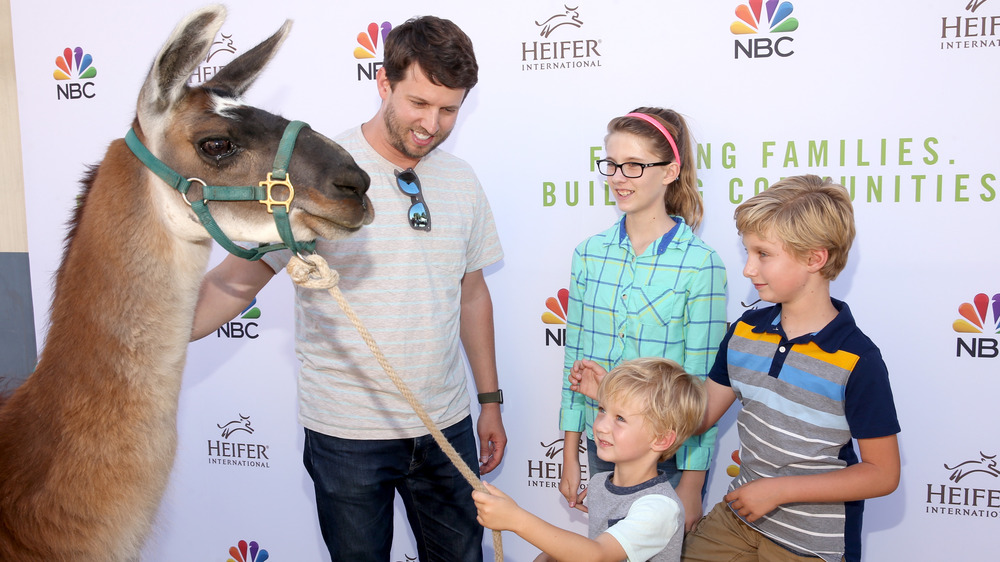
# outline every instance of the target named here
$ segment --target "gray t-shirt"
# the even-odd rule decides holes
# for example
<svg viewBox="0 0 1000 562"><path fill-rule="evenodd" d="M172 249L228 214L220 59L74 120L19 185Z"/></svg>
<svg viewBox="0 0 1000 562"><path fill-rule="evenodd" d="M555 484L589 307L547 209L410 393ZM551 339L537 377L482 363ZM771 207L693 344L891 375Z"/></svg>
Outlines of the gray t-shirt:
<svg viewBox="0 0 1000 562"><path fill-rule="evenodd" d="M684 513L683 506L664 472L637 486L624 487L616 486L611 482L612 472L601 472L592 476L588 488L589 535L592 539L605 532L611 534L625 550L628 562L676 562L680 560L683 535Z"/></svg>
<svg viewBox="0 0 1000 562"><path fill-rule="evenodd" d="M397 188L394 165L383 158L368 144L358 126L335 138L372 178L369 195L374 207L375 221L339 240L318 240L317 251L340 276L339 288L392 365L439 427L448 427L470 414L466 371L459 337L462 276L499 261L503 255L486 195L468 163L436 148L415 167L432 221L430 232L411 229L407 217L412 199ZM360 335L328 291L295 287L296 352L302 364L299 378L300 422L309 429L336 437L352 439L409 438L429 433L383 370ZM291 256L288 251L269 254L263 258L276 272L284 268Z"/></svg>

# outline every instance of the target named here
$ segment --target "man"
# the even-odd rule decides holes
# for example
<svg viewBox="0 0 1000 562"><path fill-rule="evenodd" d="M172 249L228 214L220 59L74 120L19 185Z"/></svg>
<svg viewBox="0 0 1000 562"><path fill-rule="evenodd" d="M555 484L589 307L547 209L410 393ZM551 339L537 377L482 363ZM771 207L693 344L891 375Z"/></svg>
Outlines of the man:
<svg viewBox="0 0 1000 562"><path fill-rule="evenodd" d="M488 203L475 175L467 163L437 148L454 128L463 101L479 78L471 40L453 22L435 17L420 17L393 29L384 43L385 61L376 78L381 105L373 119L335 138L373 178L368 194L377 212L373 223L339 241L318 240L317 249L340 274L340 288L395 368L469 466L487 474L501 462L506 442L496 370L492 302L481 268L501 260L502 252ZM306 427L304 462L314 482L321 529L333 560L388 560L391 543L394 493L400 493L418 546L420 560L481 561L482 528L478 525L469 487L386 376L368 348L327 292L296 287L296 352L302 362L299 379L300 421ZM270 253L260 262L249 262L230 256L206 276L200 295L193 338L205 336L247 306L263 285L290 260L290 252ZM464 346L482 404L477 429L480 441L478 459L471 421L465 369L458 343Z"/></svg>

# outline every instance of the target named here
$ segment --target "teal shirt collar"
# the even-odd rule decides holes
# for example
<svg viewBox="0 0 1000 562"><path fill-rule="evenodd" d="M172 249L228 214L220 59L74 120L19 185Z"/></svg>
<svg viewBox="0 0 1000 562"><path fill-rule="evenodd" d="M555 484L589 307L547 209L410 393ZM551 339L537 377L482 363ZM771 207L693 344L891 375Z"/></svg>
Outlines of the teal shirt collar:
<svg viewBox="0 0 1000 562"><path fill-rule="evenodd" d="M670 216L676 223L674 227L662 236L657 243L653 246L655 255L662 255L670 245L676 241L679 244L690 239L692 230L685 224L683 217L677 216ZM627 234L625 224L626 215L623 215L616 224L611 227L606 233L605 244L616 244L627 248L631 251L632 247Z"/></svg>

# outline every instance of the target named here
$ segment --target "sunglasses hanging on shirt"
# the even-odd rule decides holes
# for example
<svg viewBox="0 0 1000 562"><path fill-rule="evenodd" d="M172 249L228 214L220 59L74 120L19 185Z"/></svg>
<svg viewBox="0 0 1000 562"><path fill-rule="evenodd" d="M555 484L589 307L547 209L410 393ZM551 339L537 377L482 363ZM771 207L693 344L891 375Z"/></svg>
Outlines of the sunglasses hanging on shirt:
<svg viewBox="0 0 1000 562"><path fill-rule="evenodd" d="M423 199L422 195L420 182L418 177L412 168L408 168L403 171L395 171L397 185L402 192L410 197L412 204L407 213L407 217L411 228L418 230L431 231L431 219L429 211L426 204Z"/></svg>

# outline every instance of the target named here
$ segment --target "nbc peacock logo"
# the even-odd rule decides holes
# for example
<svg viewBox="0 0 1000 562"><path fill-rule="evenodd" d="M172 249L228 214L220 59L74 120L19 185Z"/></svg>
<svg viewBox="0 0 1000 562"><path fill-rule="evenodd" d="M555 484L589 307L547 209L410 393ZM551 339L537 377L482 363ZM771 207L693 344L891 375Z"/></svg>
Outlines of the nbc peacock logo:
<svg viewBox="0 0 1000 562"><path fill-rule="evenodd" d="M547 326L553 326L545 328L545 345L565 346L566 331L565 326L567 317L568 297L568 289L563 288L557 291L556 295L548 297L545 302L546 311L542 313L541 318L542 322Z"/></svg>
<svg viewBox="0 0 1000 562"><path fill-rule="evenodd" d="M261 317L261 313L260 309L256 305L257 300L255 297L252 302L243 312L240 317L242 319L258 319Z"/></svg>
<svg viewBox="0 0 1000 562"><path fill-rule="evenodd" d="M264 562L269 559L269 554L267 550L260 548L259 544L255 541L250 541L240 540L237 545L229 547L229 557L226 562Z"/></svg>
<svg viewBox="0 0 1000 562"><path fill-rule="evenodd" d="M1000 355L1000 347L995 336L1000 333L1000 293L996 293L992 297L985 293L978 293L968 302L962 303L958 308L959 318L954 320L952 326L954 331L960 334L970 334L966 336L961 335L957 338L956 351L956 356L961 358L964 354L972 357L983 358L994 358Z"/></svg>
<svg viewBox="0 0 1000 562"><path fill-rule="evenodd" d="M257 300L255 297L252 302L241 312L238 319L235 319L219 327L216 332L217 338L241 339L243 338L256 339L259 335L258 330L259 324L255 321L261 319L261 310L256 306Z"/></svg>
<svg viewBox="0 0 1000 562"><path fill-rule="evenodd" d="M71 78L84 79L93 78L97 76L97 69L93 65L93 57L89 54L85 54L81 47L77 47L73 49L68 47L64 49L62 56L56 58L55 63L57 67L53 74L55 80L70 80Z"/></svg>
<svg viewBox="0 0 1000 562"><path fill-rule="evenodd" d="M756 34L764 32L778 33L795 31L798 27L798 20L791 16L793 5L788 1L778 3L778 0L769 0L765 3L761 0L752 0L746 4L738 6L736 10L737 21L733 22L730 27L731 32L736 35L749 34Z"/></svg>
<svg viewBox="0 0 1000 562"><path fill-rule="evenodd" d="M799 26L798 18L791 16L794 8L791 2L775 0L751 0L745 4L740 5L735 9L736 20L731 23L730 30L736 36L755 36L759 34L781 34L795 32ZM788 57L795 53L791 48L792 36L784 35L773 39L769 37L750 37L743 41L736 39L734 46L734 58L739 59L742 55L747 58L754 59L767 58L773 55Z"/></svg>
<svg viewBox="0 0 1000 562"><path fill-rule="evenodd" d="M380 55L385 41L392 28L390 22L384 21L380 24L373 22L368 24L366 30L358 33L356 45L353 52L354 58L358 60L357 69L357 80L361 81L363 77L368 80L373 80L378 70L383 64Z"/></svg>
<svg viewBox="0 0 1000 562"><path fill-rule="evenodd" d="M55 59L55 69L52 76L57 82L56 86L57 100L65 99L72 100L95 97L94 89L94 83L89 80L97 77L97 72L92 55L84 52L82 47L78 46L74 48L66 47L61 55Z"/></svg>
<svg viewBox="0 0 1000 562"><path fill-rule="evenodd" d="M1000 333L998 326L1000 322L1000 293L995 294L991 297L984 293L979 293L969 302L964 303L959 306L958 311L961 317L953 322L953 329L960 333Z"/></svg>
<svg viewBox="0 0 1000 562"><path fill-rule="evenodd" d="M738 448L737 450L733 450L730 457L734 464L727 466L726 471L727 475L734 478L739 475L740 471L741 461Z"/></svg>

